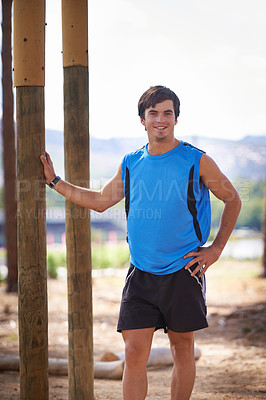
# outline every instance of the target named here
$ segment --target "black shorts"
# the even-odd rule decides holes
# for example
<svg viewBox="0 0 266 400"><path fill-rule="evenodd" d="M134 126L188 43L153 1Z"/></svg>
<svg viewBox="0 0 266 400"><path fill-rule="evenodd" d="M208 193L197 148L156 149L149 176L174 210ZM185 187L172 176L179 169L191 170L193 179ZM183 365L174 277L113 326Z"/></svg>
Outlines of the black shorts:
<svg viewBox="0 0 266 400"><path fill-rule="evenodd" d="M167 332L168 329L177 332L189 332L209 327L206 319L207 309L205 301L205 275L198 277L199 273L192 277L189 271L184 268L174 273L166 275L155 275L139 270L131 264L126 279L125 286L123 290L119 318L117 327L117 331L136 329L150 328L155 327L155 330L162 328ZM197 264L195 264L189 269L193 270Z"/></svg>

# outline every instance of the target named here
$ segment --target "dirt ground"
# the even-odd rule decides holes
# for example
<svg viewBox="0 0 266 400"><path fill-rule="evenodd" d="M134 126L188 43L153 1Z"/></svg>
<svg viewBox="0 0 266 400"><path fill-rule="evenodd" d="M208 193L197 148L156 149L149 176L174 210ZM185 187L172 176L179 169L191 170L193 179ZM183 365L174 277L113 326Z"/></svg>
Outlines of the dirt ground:
<svg viewBox="0 0 266 400"><path fill-rule="evenodd" d="M209 328L196 333L196 341L202 354L197 363L197 377L191 400L207 400L266 399L266 360L265 356L266 330L266 279L258 278L260 261L239 261L221 260L207 272L207 297ZM93 281L94 333L94 357L97 361L108 351L116 352L123 351L123 342L120 334L116 333L116 323L124 277L95 277ZM66 279L48 281L49 297L49 356L67 358L67 308ZM0 354L18 354L17 296L13 294L6 294L4 284L0 288ZM147 399L170 399L170 387L171 367L148 368L149 391ZM0 400L19 399L19 374L15 372L0 372ZM108 399L121 400L121 381L95 379L94 391L96 400ZM68 377L49 376L49 399L66 400L68 396ZM167 336L161 330L155 333L153 346L168 346Z"/></svg>

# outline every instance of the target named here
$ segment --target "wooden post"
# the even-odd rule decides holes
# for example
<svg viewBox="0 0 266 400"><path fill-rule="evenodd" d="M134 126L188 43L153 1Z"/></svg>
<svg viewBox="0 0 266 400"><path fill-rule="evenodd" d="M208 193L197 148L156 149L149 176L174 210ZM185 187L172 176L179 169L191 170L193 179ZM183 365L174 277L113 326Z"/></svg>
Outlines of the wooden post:
<svg viewBox="0 0 266 400"><path fill-rule="evenodd" d="M40 155L45 151L44 100L44 88L45 0L14 0L14 81L16 89L17 140L18 208L18 258L19 280L19 334L20 356L20 399L25 400L48 400L48 321L47 298L46 247L45 184Z"/></svg>
<svg viewBox="0 0 266 400"><path fill-rule="evenodd" d="M2 0L2 81L3 103L2 129L3 147L4 184L4 197L5 219L5 242L7 253L7 264L8 268L7 289L8 292L17 292L18 284L17 246L17 224L16 217L17 211L16 188L16 153L15 142L13 93L12 82L12 66L11 43L11 20L12 0Z"/></svg>
<svg viewBox="0 0 266 400"><path fill-rule="evenodd" d="M88 210L75 205L66 200L66 234L68 281L69 344L69 364L68 368L69 384L69 400L93 400L93 341L91 264L90 237L90 215ZM64 82L64 136L65 158L65 172L66 180L74 184L85 187L89 187L89 137L88 72L88 13L86 0L62 0L62 9L63 51Z"/></svg>

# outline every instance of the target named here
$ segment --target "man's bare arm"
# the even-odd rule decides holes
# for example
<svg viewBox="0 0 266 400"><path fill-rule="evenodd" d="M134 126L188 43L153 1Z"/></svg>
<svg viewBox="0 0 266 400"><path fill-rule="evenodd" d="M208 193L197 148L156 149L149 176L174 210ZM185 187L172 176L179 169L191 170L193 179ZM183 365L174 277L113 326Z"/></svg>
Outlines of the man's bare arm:
<svg viewBox="0 0 266 400"><path fill-rule="evenodd" d="M192 273L193 276L204 266L203 270L200 275L201 277L206 271L220 256L235 226L241 207L241 201L238 193L227 177L222 173L214 161L207 155L203 154L201 158L200 167L200 174L201 180L217 198L223 201L225 206L221 217L219 230L211 246L200 248L199 252L190 252L184 256L184 258L191 257L195 257L185 266L186 270L196 262L200 262L198 266Z"/></svg>
<svg viewBox="0 0 266 400"><path fill-rule="evenodd" d="M111 180L99 191L92 190L74 185L61 179L54 187L55 190L69 200L78 205L94 210L98 212L102 212L122 200L124 196L124 188L122 180L122 169L120 165L117 172ZM43 155L40 158L44 166L44 172L47 184L49 184L56 176L51 158L47 152Z"/></svg>

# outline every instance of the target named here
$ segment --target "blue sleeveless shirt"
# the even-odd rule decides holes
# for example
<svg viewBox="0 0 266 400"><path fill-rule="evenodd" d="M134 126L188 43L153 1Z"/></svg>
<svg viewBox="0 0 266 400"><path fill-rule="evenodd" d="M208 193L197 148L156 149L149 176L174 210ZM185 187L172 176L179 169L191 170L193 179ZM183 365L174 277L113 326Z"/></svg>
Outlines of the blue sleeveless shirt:
<svg viewBox="0 0 266 400"><path fill-rule="evenodd" d="M210 207L209 190L200 180L200 160L203 152L182 140L178 146L164 154L158 155L149 154L146 146L139 150L126 155L122 162L122 177L125 193L125 204L127 219L128 242L130 253L130 262L139 269L157 275L170 274L184 267L192 258L184 259L183 256L190 251L195 251L207 241L210 231L211 211Z"/></svg>

